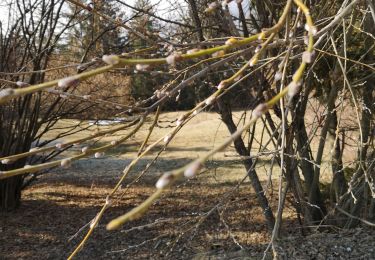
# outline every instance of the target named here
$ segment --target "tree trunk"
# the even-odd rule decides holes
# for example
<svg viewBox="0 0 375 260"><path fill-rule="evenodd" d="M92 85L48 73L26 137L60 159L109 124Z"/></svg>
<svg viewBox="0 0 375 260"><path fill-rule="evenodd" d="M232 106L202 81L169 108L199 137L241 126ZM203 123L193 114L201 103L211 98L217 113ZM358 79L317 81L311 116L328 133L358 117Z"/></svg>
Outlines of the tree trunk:
<svg viewBox="0 0 375 260"><path fill-rule="evenodd" d="M16 209L20 206L21 194L22 187L23 185L24 175L19 175L6 179L0 180L0 212L7 212L12 211ZM0 170L10 170L18 168L22 168L25 164L25 159L21 159L10 165L0 165Z"/></svg>
<svg viewBox="0 0 375 260"><path fill-rule="evenodd" d="M242 160L244 166L247 172L249 178L256 193L257 198L260 205L263 210L269 232L271 233L274 227L275 219L271 208L270 208L268 200L264 193L263 188L260 182L257 174L254 168L254 164L253 159L249 158L250 154L249 150L246 148L242 138L240 137L234 140L234 145L237 153L241 156L247 157L247 159ZM227 127L230 133L233 134L237 129L237 128L233 121L231 112L230 105L221 99L217 101L220 113L223 121Z"/></svg>
<svg viewBox="0 0 375 260"><path fill-rule="evenodd" d="M311 185L311 189L309 195L309 201L312 205L314 202L319 200L318 193L315 191L319 190L320 176L320 168L322 161L324 149L328 133L329 127L331 124L333 117L333 111L335 107L335 100L337 96L337 86L331 83L331 89L327 101L327 115L323 126L320 135L320 141L318 147L317 153L315 159L314 173ZM317 209L322 212L322 218L326 212L321 208Z"/></svg>
<svg viewBox="0 0 375 260"><path fill-rule="evenodd" d="M21 192L23 181L23 176L16 176L11 178L0 180L0 212L5 212L12 211L19 207L21 198Z"/></svg>
<svg viewBox="0 0 375 260"><path fill-rule="evenodd" d="M309 197L308 201L310 205L304 207L305 214L304 212L305 217L308 221L313 223L318 222L323 218L326 211L321 192L318 185L313 186L314 167L311 161L313 161L310 144L306 129L304 118L308 97L309 90L302 99L302 100L298 105L294 116L295 120L293 127L294 132L297 145L297 149L299 157L304 159L300 160L300 165L305 182L305 189L307 194L314 194L315 196Z"/></svg>
<svg viewBox="0 0 375 260"><path fill-rule="evenodd" d="M201 21L199 17L198 12L197 6L195 0L188 0L189 5L191 13L193 20L195 28L196 26L196 31L198 38L199 41L204 41L205 39L203 33Z"/></svg>
<svg viewBox="0 0 375 260"><path fill-rule="evenodd" d="M355 202L352 196L347 196L347 199L342 201L339 205L342 209L348 212L355 217L366 218L373 215L374 206L372 202L372 197L370 193L372 188L371 177L374 177L374 173L368 169L371 164L372 153L369 153L369 144L373 134L373 119L375 111L374 101L375 99L374 94L375 77L372 72L367 80L362 89L363 105L361 113L361 119L360 124L362 132L362 143L357 158L357 170L350 182L351 191L357 199ZM374 22L369 12L364 23L364 30L372 34L375 34ZM364 62L368 64L374 63L375 59L373 52L370 51L364 58ZM354 227L360 223L358 219L353 218L349 218L344 227ZM367 37L364 43L365 49L369 49L372 48L373 40L371 37Z"/></svg>
<svg viewBox="0 0 375 260"><path fill-rule="evenodd" d="M332 172L333 176L331 186L331 200L337 202L343 194L345 194L348 188L347 182L346 182L343 169L342 154L343 147L340 147L340 139L336 132L338 122L336 110L332 111L332 119L329 131L329 136L331 140L332 144L332 150L331 148L332 153L331 160ZM344 142L344 136L343 139Z"/></svg>
<svg viewBox="0 0 375 260"><path fill-rule="evenodd" d="M237 5L239 13L239 18L242 25L243 36L245 37L249 37L249 33L246 22L246 18L242 7L242 2L238 2Z"/></svg>

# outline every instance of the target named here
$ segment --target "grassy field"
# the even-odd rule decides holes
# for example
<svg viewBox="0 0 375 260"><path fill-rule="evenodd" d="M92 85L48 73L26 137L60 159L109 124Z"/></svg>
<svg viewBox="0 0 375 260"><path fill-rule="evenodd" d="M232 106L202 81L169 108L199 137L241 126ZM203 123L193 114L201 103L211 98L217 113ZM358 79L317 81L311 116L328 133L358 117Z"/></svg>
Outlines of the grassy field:
<svg viewBox="0 0 375 260"><path fill-rule="evenodd" d="M129 189L122 188L115 196L114 205L107 212L86 246L78 255L78 259L199 259L218 258L259 259L267 246L269 239L261 209L257 206L256 197L246 176L246 172L232 147L213 156L207 163L202 173L194 179L181 181L152 206L150 210L143 218L126 224L121 230L108 232L104 227L109 220L126 212L143 201L155 190L154 185L161 173L181 166L203 154L219 144L230 135L216 113L202 113L182 129L156 163L140 180L131 185ZM1 215L0 259L65 259L82 238L87 229L87 224L93 219L125 168L136 155L137 148L147 133L149 121L146 126L128 141L98 159L90 158L75 162L70 169L54 169L40 177L39 181L23 192L22 205L15 213L7 213ZM269 158L265 157L258 161L257 171L270 197L273 209L277 206L276 180L279 176L279 167L271 167ZM296 219L296 215L288 201L285 216L284 232L298 237L301 233L301 228ZM168 128L181 112L161 114L160 125L151 137L150 143L167 133ZM152 159L154 154L163 147L158 146L151 155L143 158L123 185L131 183ZM96 145L108 142L127 133L123 130L114 136L101 138ZM75 123L71 120L61 120L60 125L64 126ZM262 128L258 126L256 137L261 138ZM80 136L90 134L90 130L79 133ZM58 134L57 130L49 134L52 136ZM78 147L68 153L77 153ZM241 114L235 113L237 121Z"/></svg>

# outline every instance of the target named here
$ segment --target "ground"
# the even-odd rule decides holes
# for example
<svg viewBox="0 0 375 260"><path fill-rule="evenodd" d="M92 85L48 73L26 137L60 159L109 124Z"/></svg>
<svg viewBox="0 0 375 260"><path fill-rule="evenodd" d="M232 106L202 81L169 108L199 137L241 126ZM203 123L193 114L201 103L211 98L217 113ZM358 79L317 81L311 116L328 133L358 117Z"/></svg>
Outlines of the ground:
<svg viewBox="0 0 375 260"><path fill-rule="evenodd" d="M197 178L180 182L163 195L142 218L126 224L121 230L108 231L104 228L108 221L128 211L140 203L155 190L155 182L163 171L176 168L203 154L225 139L228 135L226 128L220 123L219 116L214 113L202 113L198 118L189 123L173 141L167 150L153 167L137 182L131 185L129 189L125 188L151 160L152 156L142 159L114 198L112 207L108 210L89 241L78 255L78 259L261 259L270 239L261 210L257 205L255 194L245 176L245 172L232 147L210 159L202 173ZM87 224L94 218L126 166L136 154L135 149L140 143L147 132L147 126L129 141L99 159L90 158L75 162L71 169L54 169L40 177L38 181L24 191L21 206L16 212L0 214L0 259L66 259L87 231ZM282 231L285 238L279 245L280 255L287 259L375 259L373 230L366 228L333 231L326 229L320 232L308 232L302 229L292 208L288 202ZM269 176L271 166L269 161L265 159L259 161L257 169L263 184L271 196L273 209L277 206L276 184L271 185L278 177L278 167L273 167L273 175ZM168 113L161 116L161 126L166 126L182 113ZM168 128L158 128L156 133L151 138L150 143L167 132ZM109 142L114 136L101 139L101 143Z"/></svg>

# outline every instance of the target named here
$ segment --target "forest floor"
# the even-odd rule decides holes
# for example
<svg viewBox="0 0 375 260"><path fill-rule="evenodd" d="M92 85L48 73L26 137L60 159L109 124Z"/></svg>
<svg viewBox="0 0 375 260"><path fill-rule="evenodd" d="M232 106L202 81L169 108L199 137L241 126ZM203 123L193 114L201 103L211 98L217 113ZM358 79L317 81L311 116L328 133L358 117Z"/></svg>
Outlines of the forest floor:
<svg viewBox="0 0 375 260"><path fill-rule="evenodd" d="M125 213L146 199L155 189L155 183L161 173L181 166L203 154L219 144L229 135L216 113L203 113L183 128L157 162L139 181L132 184L128 189L122 188L114 197L112 206L106 213L86 245L77 255L76 259L261 259L270 241L261 208L257 206L256 196L246 175L245 171L234 151L233 147L210 158L201 174L195 178L179 182L176 186L169 189L150 209L142 218L128 223L118 231L107 231L104 226L112 219ZM148 131L145 127L127 142L99 159L84 159L74 163L70 169L54 169L43 175L32 185L23 192L21 206L16 212L0 214L0 259L66 259L87 232L88 224L96 215L105 201L106 196L112 189L121 175L122 171L136 155L136 151ZM283 223L282 232L284 238L279 244L280 255L285 259L375 259L375 230L366 227L349 230L337 229L324 229L317 232L303 230L288 197ZM275 166L271 167L270 159L266 157L257 162L257 171L271 201L272 209L277 208L277 182L280 170ZM124 187L137 178L140 171L152 160L153 156L147 156L141 160L123 184ZM161 126L168 126L180 113L161 114ZM150 143L163 135L170 129L158 128L156 133L151 138ZM102 143L110 142L115 137L105 137L98 142ZM322 175L329 175L329 170L322 169ZM271 259L271 249L264 259ZM257 137L261 138L262 129L258 129ZM154 154L163 147L159 146L154 150ZM236 113L237 120L241 117ZM80 135L88 134L83 131Z"/></svg>

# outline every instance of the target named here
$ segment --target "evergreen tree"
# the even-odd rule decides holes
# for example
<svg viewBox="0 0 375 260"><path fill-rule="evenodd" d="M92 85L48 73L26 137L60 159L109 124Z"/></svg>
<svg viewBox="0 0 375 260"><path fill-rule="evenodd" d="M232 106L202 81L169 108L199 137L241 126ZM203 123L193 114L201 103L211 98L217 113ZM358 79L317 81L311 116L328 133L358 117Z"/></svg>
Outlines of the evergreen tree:
<svg viewBox="0 0 375 260"><path fill-rule="evenodd" d="M76 24L72 27L68 41L67 47L72 54L78 58L80 58L82 62L90 58L105 55L103 54L117 53L121 52L124 44L125 37L121 35L120 28L116 24L109 20L104 18L93 12L86 12L84 11L76 15ZM109 17L113 20L115 20L123 16L123 14L114 0L104 1L95 0L90 2L86 1L83 4L89 4L90 7L98 13L102 14ZM71 7L72 10L76 8L73 4Z"/></svg>

